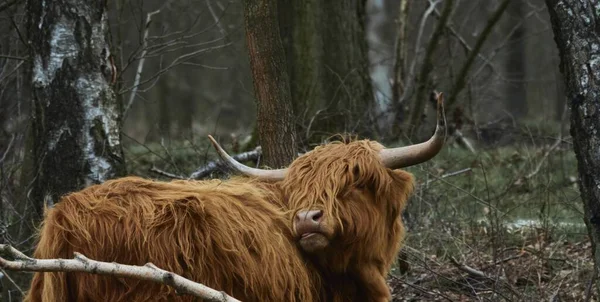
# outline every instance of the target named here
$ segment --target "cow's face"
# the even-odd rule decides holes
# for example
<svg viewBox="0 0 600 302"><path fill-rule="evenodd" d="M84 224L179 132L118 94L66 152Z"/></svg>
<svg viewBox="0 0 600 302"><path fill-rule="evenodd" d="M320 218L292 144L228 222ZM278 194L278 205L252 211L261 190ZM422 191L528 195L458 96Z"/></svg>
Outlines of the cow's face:
<svg viewBox="0 0 600 302"><path fill-rule="evenodd" d="M375 249L381 254L383 246L390 247L390 253L397 251L398 245L403 235L403 231L400 214L413 187L413 179L411 175L399 170L393 171L383 166L378 155L381 147L378 143L369 141L357 141L346 144L339 143L322 146L299 158L290 166L286 177L282 183L283 190L292 213L291 224L296 239L302 250L310 254L330 256L348 260L339 264L344 267L350 259L358 257L378 258L392 255L370 255Z"/></svg>

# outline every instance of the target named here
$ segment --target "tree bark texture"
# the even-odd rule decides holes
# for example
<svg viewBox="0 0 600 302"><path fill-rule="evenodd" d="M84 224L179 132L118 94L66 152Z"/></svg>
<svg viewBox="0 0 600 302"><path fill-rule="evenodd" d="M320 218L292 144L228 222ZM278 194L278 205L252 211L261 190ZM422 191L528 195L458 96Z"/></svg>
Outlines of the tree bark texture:
<svg viewBox="0 0 600 302"><path fill-rule="evenodd" d="M33 160L33 187L30 196L39 219L45 202L52 204L62 195L124 174L125 169L120 137L121 109L111 85L117 69L112 64L106 5L105 1L60 0L51 1L41 0L30 0L28 4L28 29L32 62L32 81L33 91L32 114L32 129L33 141L31 153Z"/></svg>
<svg viewBox="0 0 600 302"><path fill-rule="evenodd" d="M303 139L317 141L337 133L352 132L364 134L369 133L372 127L370 114L374 108L374 99L369 72L368 48L365 32L366 9L364 0L334 1L300 0L279 0L281 21L280 21L290 74L292 99Z"/></svg>
<svg viewBox="0 0 600 302"><path fill-rule="evenodd" d="M578 162L580 192L584 207L584 218L591 239L596 271L600 266L600 94L600 27L600 0L580 1L546 0L556 41L561 59L560 68L565 80L567 96L571 110L571 131L574 149ZM600 295L600 283L596 280L596 290Z"/></svg>
<svg viewBox="0 0 600 302"><path fill-rule="evenodd" d="M364 134L369 134L372 127L369 122L369 115L374 104L374 99L368 65L368 45L365 37L366 1L362 0L350 0L348 1L325 1L321 2L324 7L323 26L324 68L325 66L323 81L326 86L325 99L328 119L324 120L326 129L338 132L356 132Z"/></svg>
<svg viewBox="0 0 600 302"><path fill-rule="evenodd" d="M298 129L301 137L305 138L307 134L306 130L311 120L321 108L324 102L324 83L321 78L323 74L323 43L320 31L321 0L279 0L279 20L282 40L286 55L290 84L293 109L299 125Z"/></svg>
<svg viewBox="0 0 600 302"><path fill-rule="evenodd" d="M279 168L287 166L295 157L296 151L296 141L290 90L290 84L286 66L285 52L281 40L277 12L277 0L244 0L244 8L246 32L246 41L250 59L257 105L257 126L261 145L265 159L264 164L273 168Z"/></svg>

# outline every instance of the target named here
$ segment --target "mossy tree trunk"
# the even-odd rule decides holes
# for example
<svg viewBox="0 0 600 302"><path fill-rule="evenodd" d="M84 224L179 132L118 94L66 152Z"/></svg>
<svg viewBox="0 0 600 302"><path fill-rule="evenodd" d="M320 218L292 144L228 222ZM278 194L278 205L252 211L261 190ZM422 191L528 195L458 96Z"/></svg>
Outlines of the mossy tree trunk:
<svg viewBox="0 0 600 302"><path fill-rule="evenodd" d="M290 74L292 98L302 140L318 141L333 134L348 132L367 134L372 130L371 113L374 108L374 98L369 74L368 47L365 32L366 9L364 0L334 1L298 0L279 0L282 32Z"/></svg>
<svg viewBox="0 0 600 302"><path fill-rule="evenodd" d="M586 1L546 0L556 41L560 54L561 59L560 68L565 80L567 97L571 110L571 134L573 138L573 146L578 162L580 192L584 207L584 218L591 239L596 273L600 267L600 152L600 87L600 35L600 0ZM600 283L596 280L596 290L600 296Z"/></svg>
<svg viewBox="0 0 600 302"><path fill-rule="evenodd" d="M296 150L296 138L293 116L289 79L287 69L284 49L281 40L278 20L277 0L244 0L244 7L246 34L246 41L250 59L257 105L257 126L260 142L264 156L264 164L273 168L285 167L295 158Z"/></svg>
<svg viewBox="0 0 600 302"><path fill-rule="evenodd" d="M111 86L116 70L112 62L106 6L106 1L58 0L54 1L32 0L27 3L28 30L32 63L32 83L33 91L31 120L32 128L28 156L31 160L29 170L32 185L27 204L20 209L25 215L23 222L28 225L18 237L26 239L42 216L44 206L58 202L61 195L125 174L125 167L120 137L121 110Z"/></svg>

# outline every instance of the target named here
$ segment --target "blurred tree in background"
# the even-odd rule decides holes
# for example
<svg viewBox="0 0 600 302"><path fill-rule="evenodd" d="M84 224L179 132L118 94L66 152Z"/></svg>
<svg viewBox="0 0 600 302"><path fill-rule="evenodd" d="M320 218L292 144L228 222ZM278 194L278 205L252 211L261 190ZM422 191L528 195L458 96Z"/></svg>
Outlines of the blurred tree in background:
<svg viewBox="0 0 600 302"><path fill-rule="evenodd" d="M295 114L297 119L299 137L306 143L317 142L337 133L349 133L368 134L373 132L372 126L374 101L371 82L369 75L368 46L365 37L366 9L366 1L361 0L341 1L321 1L279 0L280 27L286 51Z"/></svg>

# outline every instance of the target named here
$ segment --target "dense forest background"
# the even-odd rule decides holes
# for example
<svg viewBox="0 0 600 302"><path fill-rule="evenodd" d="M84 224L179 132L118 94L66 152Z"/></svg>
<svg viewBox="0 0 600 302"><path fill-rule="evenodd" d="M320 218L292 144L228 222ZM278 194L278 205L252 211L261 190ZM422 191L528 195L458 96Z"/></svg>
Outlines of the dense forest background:
<svg viewBox="0 0 600 302"><path fill-rule="evenodd" d="M414 1L398 0L353 0L340 4L310 0L278 0L276 15L278 28L295 137L295 152L303 153L342 134L377 140L389 147L419 142L432 134L436 110L430 101L431 90L444 91L450 135L442 155L425 165L408 169L417 176L418 188L405 215L410 232L401 260L390 281L397 299L448 300L470 299L523 301L546 300L583 301L596 295L590 289L595 276L577 183L577 170L569 129L565 86L547 5L543 0L501 0L479 1L443 0ZM117 173L164 179L223 177L228 169L206 169L216 156L205 136L212 134L233 154L250 153L249 162L260 167L265 163L256 148L261 144L257 116L261 101L252 69L253 50L248 48L249 39L264 32L250 25L243 1L193 0L180 1L124 0L107 2L110 54L105 71L121 115L119 126L125 169ZM0 3L0 225L0 242L13 244L29 254L34 241L36 214L55 199L38 193L40 169L33 148L40 139L34 112L40 109L35 53L32 29L44 34L43 24L34 22L30 11L38 1L8 0ZM4 296L17 295L19 290L8 281L3 282ZM58 48L65 45L48 42L40 47ZM59 172L44 177L62 177ZM68 105L58 111L73 109Z"/></svg>

